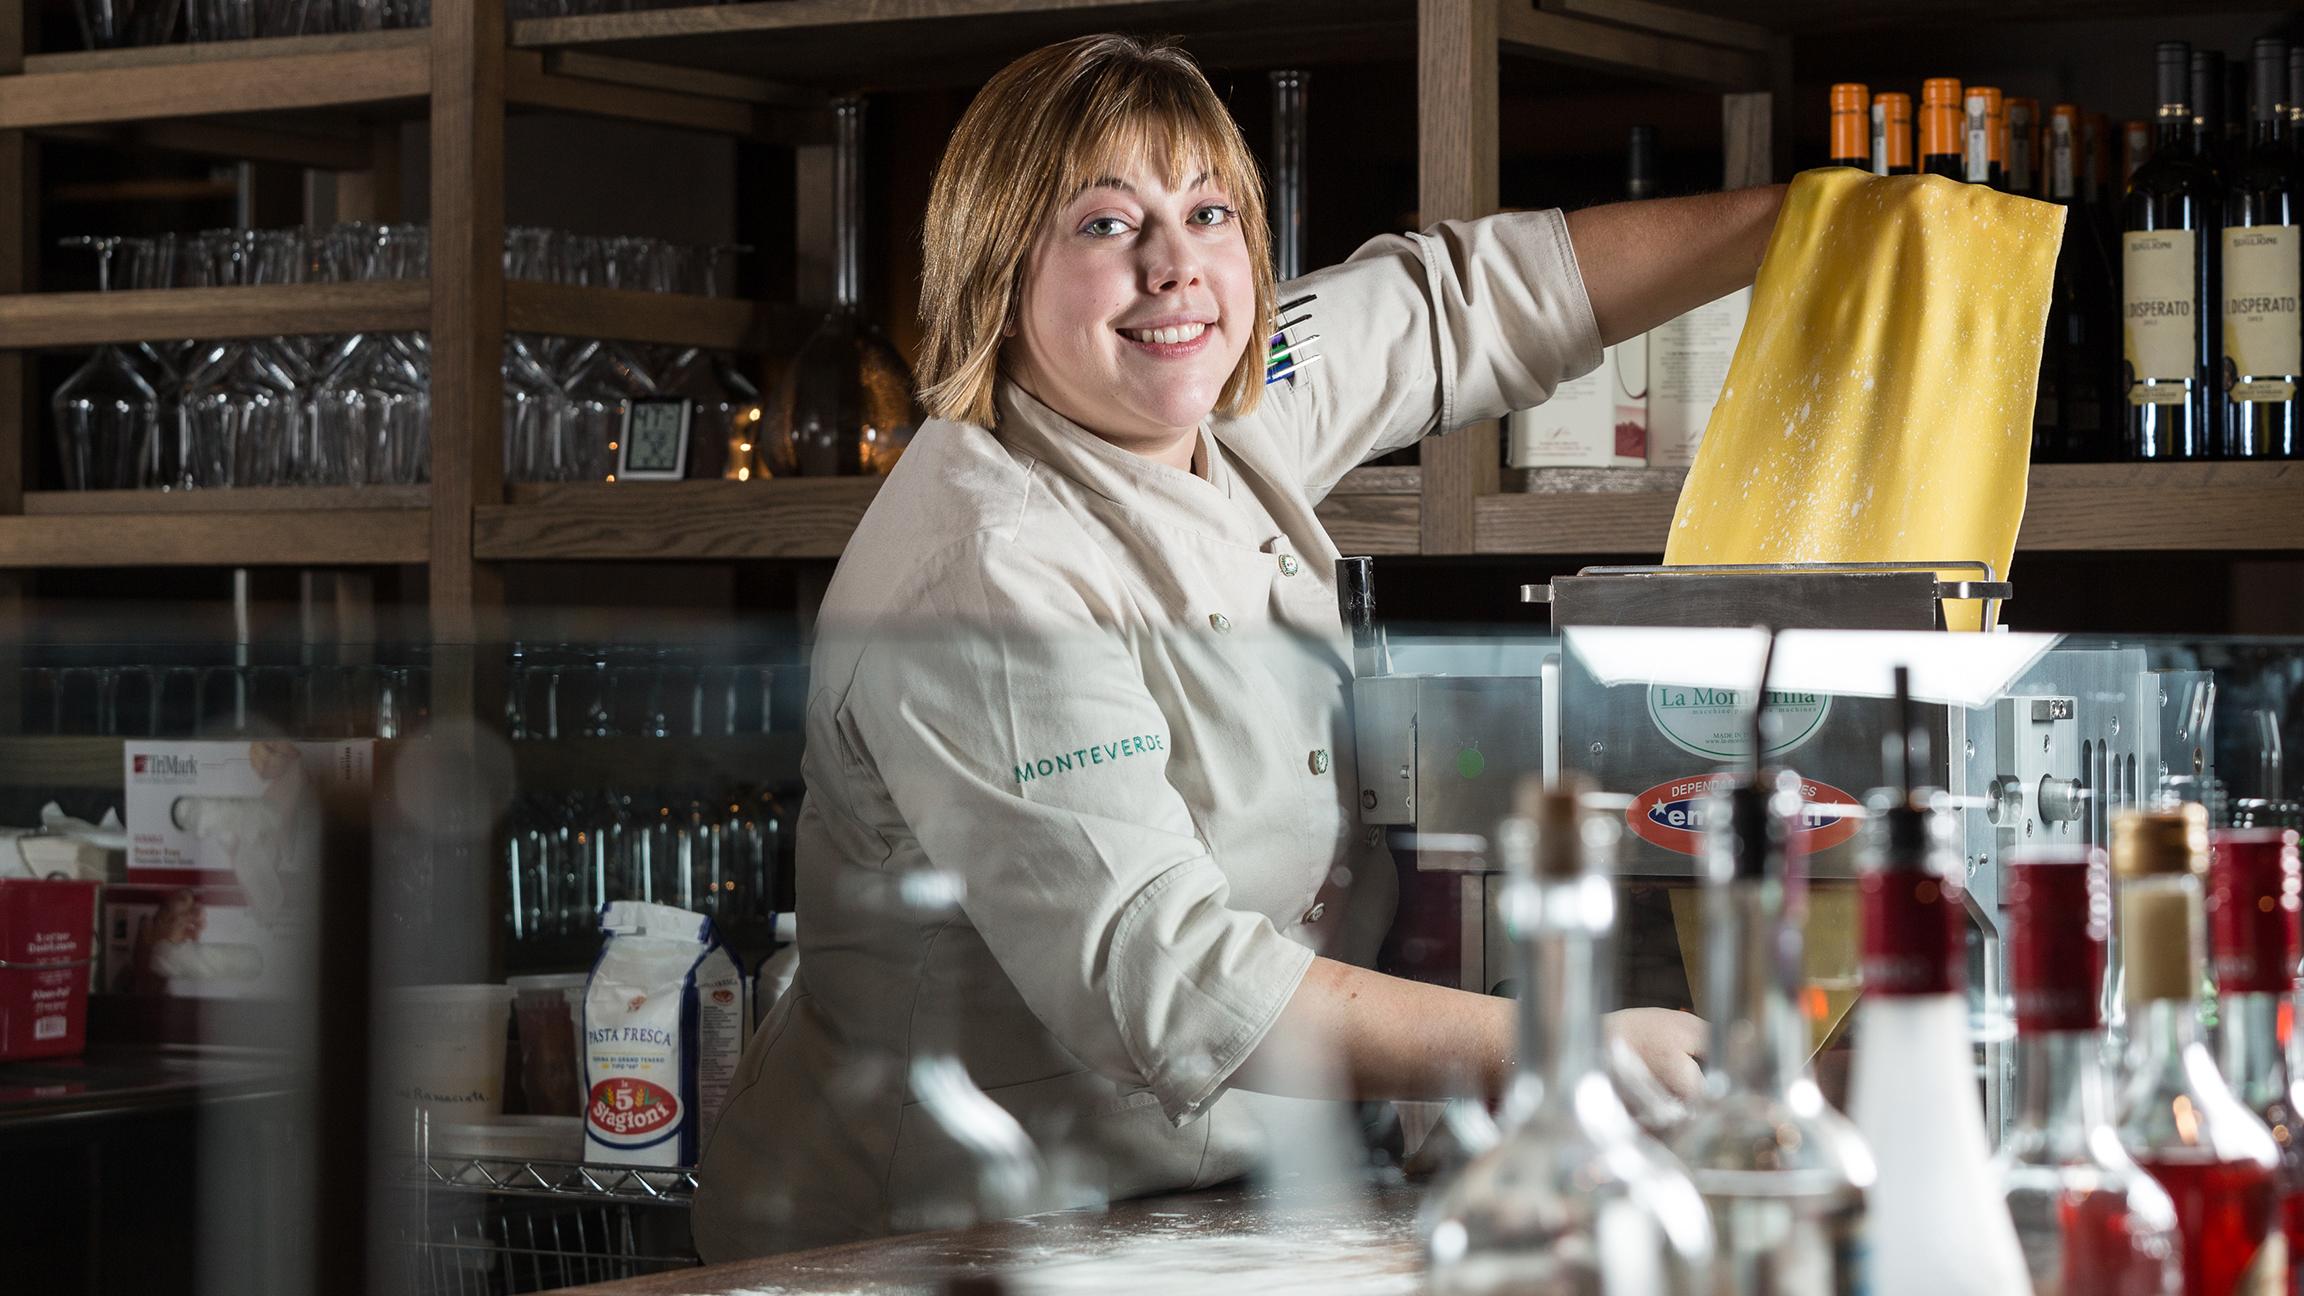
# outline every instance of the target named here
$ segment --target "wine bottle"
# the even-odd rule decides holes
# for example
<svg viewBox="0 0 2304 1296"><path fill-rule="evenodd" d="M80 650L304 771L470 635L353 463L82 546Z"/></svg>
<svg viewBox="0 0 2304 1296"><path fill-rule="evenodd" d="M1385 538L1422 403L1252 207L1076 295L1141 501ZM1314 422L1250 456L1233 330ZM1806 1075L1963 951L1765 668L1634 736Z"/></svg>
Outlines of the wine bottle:
<svg viewBox="0 0 2304 1296"><path fill-rule="evenodd" d="M2116 458L2116 423L2108 417L2118 354L2112 331L2117 299L2099 208L2085 200L2079 113L2072 104L2057 104L2051 109L2048 134L2047 197L2066 209L2066 223L2056 265L2047 332L2048 351L2041 364L2041 399L2035 409L2035 459L2082 461Z"/></svg>
<svg viewBox="0 0 2304 1296"><path fill-rule="evenodd" d="M2246 156L2227 167L2221 247L2223 362L2220 382L2225 454L2239 458L2294 458L2304 451L2298 386L2304 377L2304 338L2299 329L2300 245L2304 245L2304 204L2299 201L2295 163L2286 141L2287 45L2275 37L2256 40L2251 57L2250 137Z"/></svg>
<svg viewBox="0 0 2304 1296"><path fill-rule="evenodd" d="M1806 886L1797 830L1802 808L1799 780L1786 771L1771 771L1732 781L1723 778L1707 808L1703 871L1707 1004L1711 1038L1705 1089L1672 1143L1711 1212L1716 1241L1715 1296L1762 1296L1792 1289L1821 1296L1862 1292L1865 1278L1865 1193L1874 1180L1871 1156L1849 1122L1825 1102L1806 1066L1811 1032L1797 999Z"/></svg>
<svg viewBox="0 0 2304 1296"><path fill-rule="evenodd" d="M2225 59L2220 51L2195 50L2190 53L2190 88L2189 99L2192 146L2197 157L2219 172L2228 161L2224 138L2226 79Z"/></svg>
<svg viewBox="0 0 2304 1296"><path fill-rule="evenodd" d="M1906 175L1915 173L1911 96L1902 93L1884 92L1874 96L1871 108L1871 164L1875 175Z"/></svg>
<svg viewBox="0 0 2304 1296"><path fill-rule="evenodd" d="M2039 101L2030 98L2018 97L2007 100L2005 110L2007 185L2009 192L2025 196L2038 197L2042 191L2039 175L2040 141Z"/></svg>
<svg viewBox="0 0 2304 1296"><path fill-rule="evenodd" d="M2287 93L2286 97L2289 147L2292 154L2304 155L2304 42L2290 47L2288 58Z"/></svg>
<svg viewBox="0 0 2304 1296"><path fill-rule="evenodd" d="M2121 813L2112 826L2129 1042L2119 1139L2139 1164L2165 1188L2175 1203L2181 1234L2186 1296L2273 1296L2282 1276L2257 1266L2275 1224L2279 1151L2268 1128L2235 1097L2201 1039L2196 1002L2201 981L2201 876L2208 862L2207 817L2204 806L2195 803Z"/></svg>
<svg viewBox="0 0 2304 1296"><path fill-rule="evenodd" d="M1963 100L1961 83L1956 78L1931 78L1924 81L1919 127L1922 172L1958 180L1965 179L1964 149L1962 141L1963 119Z"/></svg>
<svg viewBox="0 0 2304 1296"><path fill-rule="evenodd" d="M2218 1066L2239 1101L2266 1124L2280 1153L2278 1188L2281 1226L2265 1244L2281 1249L2282 1293L2292 1292L2304 1277L2304 1241L2297 1233L2304 1220L2304 1128L2294 1102L2280 1019L2297 986L2299 879L2295 832L2281 828L2223 829L2212 834L2205 913L2218 998Z"/></svg>
<svg viewBox="0 0 2304 1296"><path fill-rule="evenodd" d="M1968 1018L1962 860L1954 844L1955 817L1941 795L1914 786L1927 761L1904 667L1895 670L1898 729L1889 747L1895 787L1875 792L1860 867L1863 995L1851 1083L1851 1114L1875 1161L1878 1175L1869 1196L1870 1292L1875 1296L1999 1296L2030 1291L2027 1272L1985 1139Z"/></svg>
<svg viewBox="0 0 2304 1296"><path fill-rule="evenodd" d="M2152 157L2133 174L2123 207L2123 379L2128 452L2135 458L2150 460L2207 458L2215 444L2215 420L2221 400L2212 401L2220 329L2214 327L2221 196L2212 170L2199 159L2192 142L2193 116L2189 103L2190 49L2184 42L2162 42L2157 49L2159 106Z"/></svg>
<svg viewBox="0 0 2304 1296"><path fill-rule="evenodd" d="M2110 901L2106 864L2100 848L2020 854L2008 867L2008 954L2016 1033L2018 1111L1999 1156L2005 1196L2037 1296L2166 1296L2181 1284L2179 1227L2173 1202L2112 1138L2112 1097L2103 1065L2100 1035Z"/></svg>
<svg viewBox="0 0 2304 1296"><path fill-rule="evenodd" d="M1967 182L1984 184L1993 189L2005 189L2007 184L2003 149L2004 109L2001 91L1996 87L1970 85L1964 92L1964 178Z"/></svg>
<svg viewBox="0 0 2304 1296"><path fill-rule="evenodd" d="M1637 1127L1602 1062L1601 1016L1612 998L1613 863L1616 817L1587 813L1575 790L1545 789L1533 778L1517 789L1514 812L1497 827L1497 847L1507 874L1501 909L1513 942L1519 982L1519 1062L1507 1108L1518 1121L1498 1145L1468 1164L1440 1195L1429 1236L1429 1280L1433 1296L1486 1296L1555 1291L1610 1296L1706 1292L1713 1238L1704 1203L1678 1161Z"/></svg>
<svg viewBox="0 0 2304 1296"><path fill-rule="evenodd" d="M2155 137L2153 123L2131 120L2124 122L2122 130L2122 157L2121 190L2122 196L2132 186L2135 173L2151 159Z"/></svg>
<svg viewBox="0 0 2304 1296"><path fill-rule="evenodd" d="M1829 151L1826 165L1867 169L1870 165L1868 142L1869 87L1860 83L1834 83L1829 91Z"/></svg>

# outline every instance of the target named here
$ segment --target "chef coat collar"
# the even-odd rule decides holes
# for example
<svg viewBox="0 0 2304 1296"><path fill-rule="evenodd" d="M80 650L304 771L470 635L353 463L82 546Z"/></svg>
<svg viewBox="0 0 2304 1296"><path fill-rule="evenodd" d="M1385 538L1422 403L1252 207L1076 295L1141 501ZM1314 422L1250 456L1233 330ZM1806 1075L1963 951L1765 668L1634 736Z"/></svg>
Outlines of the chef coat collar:
<svg viewBox="0 0 2304 1296"><path fill-rule="evenodd" d="M1123 506L1148 512L1225 542L1256 548L1267 538L1234 501L1235 471L1208 423L1202 423L1194 459L1206 456L1207 478L1158 462L1114 445L1047 406L1012 380L1002 379L995 394L1000 414L996 435L1006 443L1047 465L1050 469Z"/></svg>

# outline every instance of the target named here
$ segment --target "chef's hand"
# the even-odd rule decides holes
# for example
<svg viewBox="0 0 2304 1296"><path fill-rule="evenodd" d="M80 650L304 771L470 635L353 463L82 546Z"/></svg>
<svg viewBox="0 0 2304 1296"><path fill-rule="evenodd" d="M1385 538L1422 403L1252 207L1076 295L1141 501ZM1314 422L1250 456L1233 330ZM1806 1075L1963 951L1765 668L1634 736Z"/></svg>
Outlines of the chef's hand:
<svg viewBox="0 0 2304 1296"><path fill-rule="evenodd" d="M1702 1019L1690 1013L1658 1008L1631 1008L1608 1013L1602 1022L1608 1036L1628 1047L1654 1078L1682 1102L1693 1099L1703 1086L1699 1060L1704 1054L1709 1029Z"/></svg>

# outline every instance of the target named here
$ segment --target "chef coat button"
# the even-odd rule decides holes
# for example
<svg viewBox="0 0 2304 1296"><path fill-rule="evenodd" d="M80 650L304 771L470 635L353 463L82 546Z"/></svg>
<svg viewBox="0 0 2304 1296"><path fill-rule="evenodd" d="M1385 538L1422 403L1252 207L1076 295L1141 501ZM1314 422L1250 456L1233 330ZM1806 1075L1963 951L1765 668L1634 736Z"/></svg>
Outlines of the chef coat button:
<svg viewBox="0 0 2304 1296"><path fill-rule="evenodd" d="M1316 775L1323 775L1329 771L1331 762L1329 752L1324 749L1316 749L1310 753L1308 762L1311 772Z"/></svg>
<svg viewBox="0 0 2304 1296"><path fill-rule="evenodd" d="M1209 617L1209 622L1213 629L1220 633L1229 632L1232 624L1226 615L1219 613L1212 613Z"/></svg>
<svg viewBox="0 0 2304 1296"><path fill-rule="evenodd" d="M1284 577L1293 577L1301 571L1301 564L1293 554L1281 554L1278 560L1279 570Z"/></svg>
<svg viewBox="0 0 2304 1296"><path fill-rule="evenodd" d="M1303 917L1303 922L1307 924L1318 923L1324 916L1326 911L1324 902L1315 902Z"/></svg>

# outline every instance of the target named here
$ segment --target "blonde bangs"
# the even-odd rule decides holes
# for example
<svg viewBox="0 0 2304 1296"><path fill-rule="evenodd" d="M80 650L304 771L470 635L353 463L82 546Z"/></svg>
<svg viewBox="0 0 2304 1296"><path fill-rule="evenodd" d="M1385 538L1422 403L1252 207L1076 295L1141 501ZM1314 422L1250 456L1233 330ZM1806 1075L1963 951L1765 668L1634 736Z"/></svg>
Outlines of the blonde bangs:
<svg viewBox="0 0 2304 1296"><path fill-rule="evenodd" d="M1254 272L1254 310L1261 321L1274 319L1275 293L1261 173L1233 119L1196 65L1178 49L1115 35L1082 37L1034 52L1003 68L973 101L955 130L934 180L924 227L921 311L924 333L919 366L923 403L933 416L992 427L1001 342L1021 296L1021 279L1029 250L1053 212L1096 181L1141 166L1162 170L1170 188L1182 187L1204 171L1235 208ZM1237 416L1254 410L1263 392L1264 349L1252 340L1221 395L1216 412Z"/></svg>

